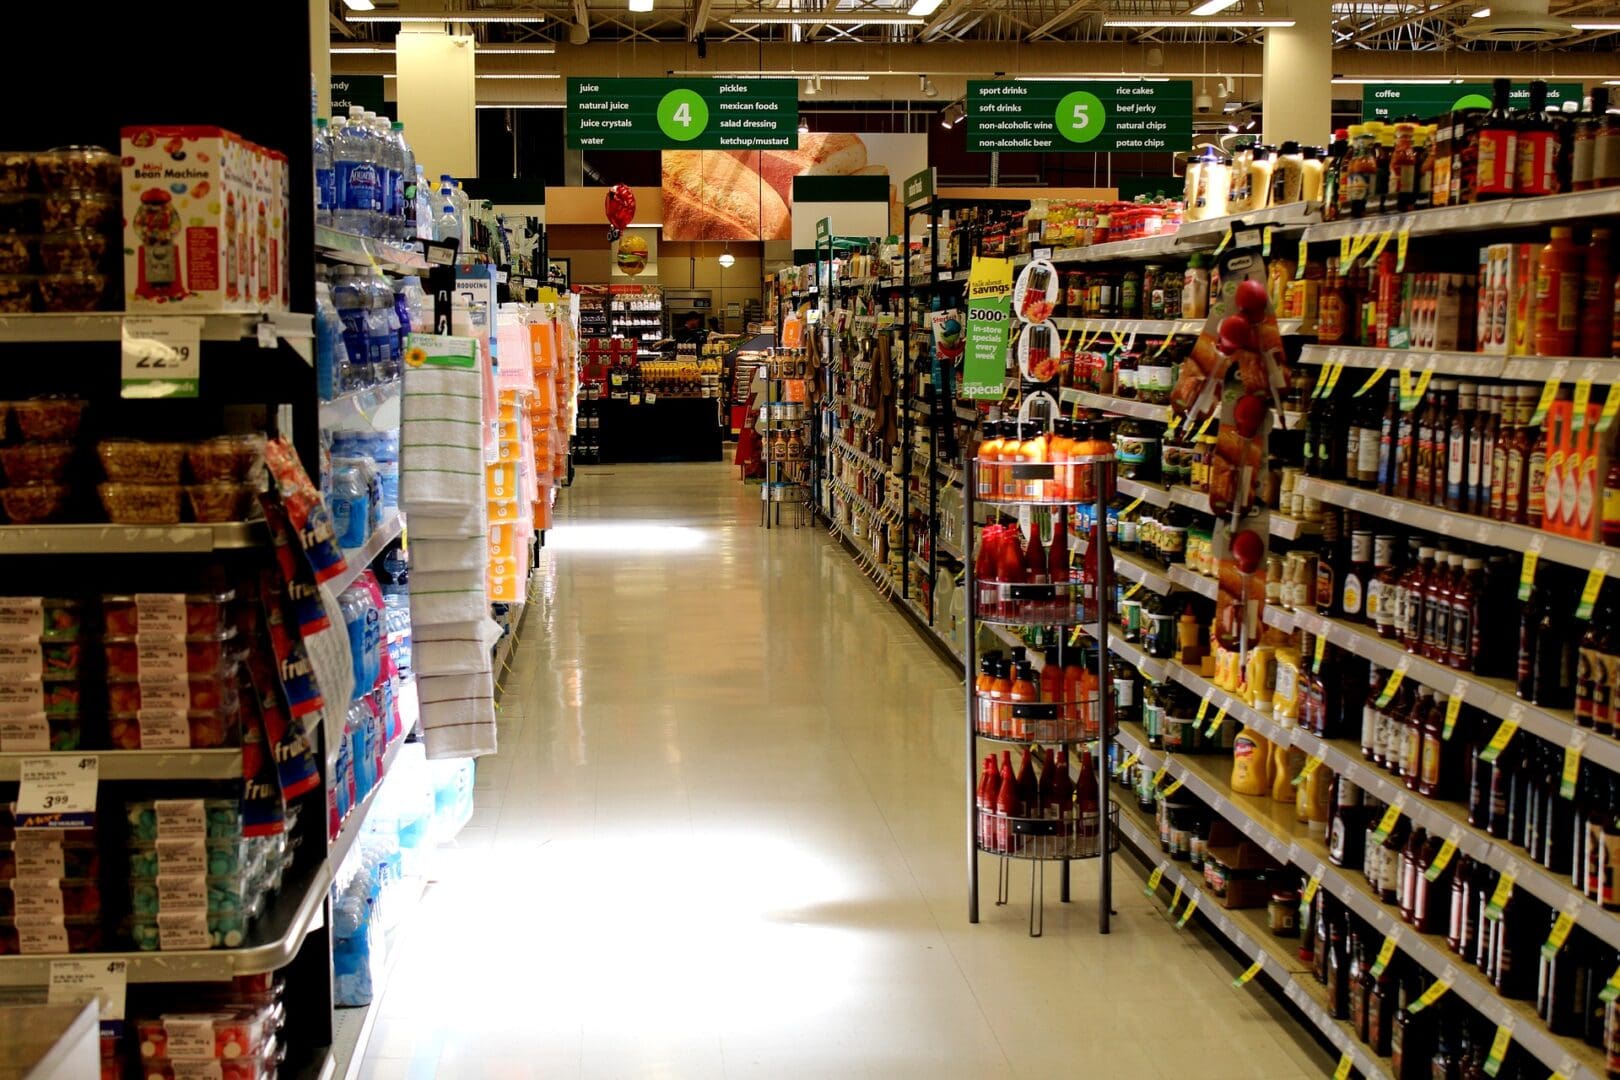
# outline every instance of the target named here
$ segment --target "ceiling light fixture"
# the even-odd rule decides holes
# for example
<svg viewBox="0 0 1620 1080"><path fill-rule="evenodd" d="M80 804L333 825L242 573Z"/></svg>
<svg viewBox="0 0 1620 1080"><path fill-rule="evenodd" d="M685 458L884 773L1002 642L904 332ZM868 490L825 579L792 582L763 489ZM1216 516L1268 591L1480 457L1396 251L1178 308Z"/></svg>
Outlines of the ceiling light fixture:
<svg viewBox="0 0 1620 1080"><path fill-rule="evenodd" d="M560 73L481 73L476 75L476 79L507 80L556 80L561 78Z"/></svg>
<svg viewBox="0 0 1620 1080"><path fill-rule="evenodd" d="M965 107L959 102L953 102L944 109L941 115L941 126L948 131L965 119Z"/></svg>
<svg viewBox="0 0 1620 1080"><path fill-rule="evenodd" d="M798 132L801 136L810 134L810 127L806 116L801 115L798 127Z"/></svg>
<svg viewBox="0 0 1620 1080"><path fill-rule="evenodd" d="M561 110L566 108L565 103L518 102L497 103L489 102L482 102L475 105L475 109L554 109ZM636 227L652 227L639 224Z"/></svg>
<svg viewBox="0 0 1620 1080"><path fill-rule="evenodd" d="M347 9L351 11L369 11L373 10L375 6L372 0L344 0L344 4Z"/></svg>
<svg viewBox="0 0 1620 1080"><path fill-rule="evenodd" d="M729 250L729 243L726 248L722 253L717 260L720 266L728 269L735 264L735 257Z"/></svg>
<svg viewBox="0 0 1620 1080"><path fill-rule="evenodd" d="M933 98L938 96L938 89L927 75L919 75L919 87L924 96L928 98Z"/></svg>
<svg viewBox="0 0 1620 1080"><path fill-rule="evenodd" d="M1294 27L1296 20L1289 18L1264 18L1203 19L1180 17L1171 17L1156 19L1106 18L1101 25L1107 28L1226 28L1234 29Z"/></svg>
<svg viewBox="0 0 1620 1080"><path fill-rule="evenodd" d="M1620 19L1584 19L1571 20L1570 25L1577 30L1620 30Z"/></svg>
<svg viewBox="0 0 1620 1080"><path fill-rule="evenodd" d="M476 50L477 55L552 55L556 53L556 46L486 46L478 43Z"/></svg>
<svg viewBox="0 0 1620 1080"><path fill-rule="evenodd" d="M903 16L864 16L843 14L839 15L766 15L730 16L724 21L735 26L784 25L821 25L844 26L874 25L911 26L923 25L925 20L919 17Z"/></svg>
<svg viewBox="0 0 1620 1080"><path fill-rule="evenodd" d="M393 54L397 51L394 45L351 45L336 43L332 43L329 50L332 55L386 54Z"/></svg>
<svg viewBox="0 0 1620 1080"><path fill-rule="evenodd" d="M654 8L654 0L628 0L628 10L632 12L641 13L653 12Z"/></svg>
<svg viewBox="0 0 1620 1080"><path fill-rule="evenodd" d="M823 81L869 81L873 75L866 73L854 73L766 70L745 71L721 76L707 70L672 70L665 73L670 76L692 78L778 78L807 80L813 78ZM881 74L907 74L886 72Z"/></svg>
<svg viewBox="0 0 1620 1080"><path fill-rule="evenodd" d="M445 12L441 14L402 14L395 12L371 12L363 14L347 13L345 19L351 22L412 23L539 23L547 20L543 13L516 10L496 12L483 10L474 12Z"/></svg>
<svg viewBox="0 0 1620 1080"><path fill-rule="evenodd" d="M943 0L916 0L907 11L907 15L918 17L930 16L942 6Z"/></svg>
<svg viewBox="0 0 1620 1080"><path fill-rule="evenodd" d="M1186 14L1197 17L1205 17L1217 14L1235 5L1239 0L1205 0L1205 2L1192 9Z"/></svg>

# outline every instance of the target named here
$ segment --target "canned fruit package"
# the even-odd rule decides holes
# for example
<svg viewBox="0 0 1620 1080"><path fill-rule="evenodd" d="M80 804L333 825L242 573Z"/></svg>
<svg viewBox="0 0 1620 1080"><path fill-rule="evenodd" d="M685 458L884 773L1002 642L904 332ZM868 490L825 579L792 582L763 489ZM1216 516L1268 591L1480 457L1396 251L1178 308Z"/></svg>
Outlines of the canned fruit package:
<svg viewBox="0 0 1620 1080"><path fill-rule="evenodd" d="M109 741L114 749L132 750L179 749L213 749L237 745L240 740L238 717L234 711L188 711L177 709L147 709L134 712L114 713L109 716Z"/></svg>
<svg viewBox="0 0 1620 1080"><path fill-rule="evenodd" d="M0 881L0 916L20 916L25 918L37 916L58 917L98 917L101 911L101 896L97 881L90 879L65 879L27 878L22 880Z"/></svg>
<svg viewBox="0 0 1620 1080"><path fill-rule="evenodd" d="M12 274L0 277L0 314L28 313L34 311L34 301L36 276L28 274Z"/></svg>
<svg viewBox="0 0 1620 1080"><path fill-rule="evenodd" d="M83 271L45 273L36 280L41 309L47 312L84 312L97 310L101 304L107 281L106 277L98 273Z"/></svg>
<svg viewBox="0 0 1620 1080"><path fill-rule="evenodd" d="M98 487L98 494L109 521L118 524L178 524L181 519L181 487L178 483L166 484L102 483Z"/></svg>
<svg viewBox="0 0 1620 1080"><path fill-rule="evenodd" d="M159 912L179 910L205 910L209 916L243 915L252 904L252 886L244 874L211 877L181 874L160 874L151 878L130 878L131 909L137 918L155 917Z"/></svg>
<svg viewBox="0 0 1620 1080"><path fill-rule="evenodd" d="M25 440L52 441L71 441L78 433L86 402L80 399L64 397L44 397L11 402L11 410L16 418L19 431Z"/></svg>
<svg viewBox="0 0 1620 1080"><path fill-rule="evenodd" d="M100 872L99 849L96 844L61 840L38 840L26 839L0 842L0 881L9 881L19 876L51 878L96 879Z"/></svg>
<svg viewBox="0 0 1620 1080"><path fill-rule="evenodd" d="M44 235L37 241L40 264L47 273L58 274L78 272L91 273L97 271L106 252L108 240L105 233L89 229L74 229Z"/></svg>
<svg viewBox="0 0 1620 1080"><path fill-rule="evenodd" d="M21 525L46 523L60 520L66 513L69 501L70 489L63 485L40 484L31 486L7 488L0 492L0 504L3 504L6 516L11 523Z"/></svg>
<svg viewBox="0 0 1620 1080"><path fill-rule="evenodd" d="M224 1010L212 1013L166 1014L156 1019L137 1020L135 1027L142 1061L158 1058L231 1060L255 1057L274 1042L281 1015L280 1006L266 1005L257 1007Z"/></svg>
<svg viewBox="0 0 1620 1080"><path fill-rule="evenodd" d="M246 482L256 480L260 475L264 461L266 439L263 434L245 434L220 436L194 443L187 447L187 458L193 478L199 483L232 482Z"/></svg>
<svg viewBox="0 0 1620 1080"><path fill-rule="evenodd" d="M169 684L143 683L133 680L110 680L108 684L108 708L111 713L134 713L146 708L165 708L182 709L192 712L223 711L234 715L240 703L233 672L223 669L203 675L195 675L182 682Z"/></svg>
<svg viewBox="0 0 1620 1080"><path fill-rule="evenodd" d="M205 523L237 522L246 520L253 505L256 488L253 484L230 482L216 482L186 485L185 490L194 521Z"/></svg>
<svg viewBox="0 0 1620 1080"><path fill-rule="evenodd" d="M8 916L0 918L0 955L44 955L100 951L103 943L103 932L99 916L52 917Z"/></svg>
<svg viewBox="0 0 1620 1080"><path fill-rule="evenodd" d="M31 155L33 168L43 190L50 192L72 189L88 192L114 193L119 189L121 170L118 156L110 151L97 146L64 146Z"/></svg>
<svg viewBox="0 0 1620 1080"><path fill-rule="evenodd" d="M0 448L0 468L4 473L6 482L12 486L63 485L76 448L70 442L38 442Z"/></svg>
<svg viewBox="0 0 1620 1080"><path fill-rule="evenodd" d="M119 226L120 202L118 195L108 192L76 188L65 188L44 194L41 200L40 222L43 232L54 232L81 228L110 231Z"/></svg>
<svg viewBox="0 0 1620 1080"><path fill-rule="evenodd" d="M142 800L126 804L126 818L131 844L150 843L161 839L194 837L199 834L210 840L238 840L242 834L241 804L235 799L193 799L189 800ZM169 831L178 831L178 836L170 838Z"/></svg>
<svg viewBox="0 0 1620 1080"><path fill-rule="evenodd" d="M233 626L212 634L173 639L144 636L138 638L116 638L109 636L104 640L104 651L109 679L117 681L156 677L177 679L183 674L189 677L207 675L224 667L237 631Z"/></svg>
<svg viewBox="0 0 1620 1080"><path fill-rule="evenodd" d="M185 444L176 442L162 442L131 439L108 439L98 443L97 452L108 480L117 483L148 484L171 484L179 482L181 465L186 453Z"/></svg>
<svg viewBox="0 0 1620 1080"><path fill-rule="evenodd" d="M214 916L198 911L174 913L165 912L153 917L132 917L126 922L127 935L137 950L154 951L169 948L238 948L246 939L249 919L245 916L229 914Z"/></svg>
<svg viewBox="0 0 1620 1080"><path fill-rule="evenodd" d="M78 637L82 622L82 608L80 602L71 598L24 596L0 596L0 640L72 640Z"/></svg>
<svg viewBox="0 0 1620 1080"><path fill-rule="evenodd" d="M131 595L105 594L101 597L106 636L113 638L141 633L144 625L146 632L181 632L187 637L216 635L227 627L226 606L236 596L232 590L213 594L151 594ZM143 608L147 613L143 624Z"/></svg>
<svg viewBox="0 0 1620 1080"><path fill-rule="evenodd" d="M128 850L131 879L151 879L180 867L214 877L246 873L251 867L251 847L243 837L228 839L205 839L132 843Z"/></svg>

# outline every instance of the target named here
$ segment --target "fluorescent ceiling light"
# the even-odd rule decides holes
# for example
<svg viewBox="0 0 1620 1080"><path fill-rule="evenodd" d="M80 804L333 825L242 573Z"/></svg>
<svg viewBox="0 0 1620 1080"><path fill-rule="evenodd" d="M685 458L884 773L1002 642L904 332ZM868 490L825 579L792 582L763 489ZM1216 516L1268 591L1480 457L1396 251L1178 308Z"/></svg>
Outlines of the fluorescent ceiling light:
<svg viewBox="0 0 1620 1080"><path fill-rule="evenodd" d="M1486 18L1490 16L1492 10L1488 7L1482 7L1472 12L1470 17L1477 18Z"/></svg>
<svg viewBox="0 0 1620 1080"><path fill-rule="evenodd" d="M563 109L567 106L564 103L512 102L510 103L476 103L475 109Z"/></svg>
<svg viewBox="0 0 1620 1080"><path fill-rule="evenodd" d="M509 80L554 80L562 78L560 73L481 73L476 75L476 79Z"/></svg>
<svg viewBox="0 0 1620 1080"><path fill-rule="evenodd" d="M1109 28L1248 28L1291 27L1295 25L1295 20L1290 18L1263 18L1203 19L1180 17L1170 17L1155 19L1135 19L1113 18L1104 19L1102 26Z"/></svg>
<svg viewBox="0 0 1620 1080"><path fill-rule="evenodd" d="M475 47L477 55L550 55L555 54L556 50L555 46L487 46L480 44Z"/></svg>
<svg viewBox="0 0 1620 1080"><path fill-rule="evenodd" d="M369 11L374 9L374 5L373 0L344 0L344 4L347 9L353 11Z"/></svg>
<svg viewBox="0 0 1620 1080"><path fill-rule="evenodd" d="M1214 15L1235 5L1239 0L1204 0L1206 1L1186 13L1190 16L1203 17Z"/></svg>
<svg viewBox="0 0 1620 1080"><path fill-rule="evenodd" d="M654 11L654 0L628 0L628 9L632 12L637 12L642 13Z"/></svg>
<svg viewBox="0 0 1620 1080"><path fill-rule="evenodd" d="M776 78L804 80L817 79L821 81L869 81L873 76L868 73L847 73L784 71L762 71L740 72L733 75L717 76L711 71L677 70L669 73L677 77L700 78L759 78L763 79ZM879 74L900 74L884 72Z"/></svg>
<svg viewBox="0 0 1620 1080"><path fill-rule="evenodd" d="M1620 30L1620 19L1582 19L1578 20L1572 20L1570 25L1576 30Z"/></svg>
<svg viewBox="0 0 1620 1080"><path fill-rule="evenodd" d="M393 54L397 51L394 45L353 45L333 43L330 47L330 52L335 55L378 54Z"/></svg>
<svg viewBox="0 0 1620 1080"><path fill-rule="evenodd" d="M903 16L865 16L845 14L829 14L825 15L757 15L728 17L725 21L733 25L748 26L781 24L788 25L885 25L908 26L923 25L925 20L919 17Z"/></svg>
<svg viewBox="0 0 1620 1080"><path fill-rule="evenodd" d="M1408 78L1386 77L1365 78L1359 77L1336 77L1330 81L1335 85L1356 85L1393 83L1407 85L1443 85L1463 82L1461 79L1447 78Z"/></svg>
<svg viewBox="0 0 1620 1080"><path fill-rule="evenodd" d="M362 14L346 13L345 20L353 22L418 23L540 23L546 20L545 14L532 11L510 11L494 12L484 10L461 12L445 12L441 14L408 14L377 12Z"/></svg>
<svg viewBox="0 0 1620 1080"><path fill-rule="evenodd" d="M942 4L944 0L916 0L907 11L908 16L923 17L932 15Z"/></svg>

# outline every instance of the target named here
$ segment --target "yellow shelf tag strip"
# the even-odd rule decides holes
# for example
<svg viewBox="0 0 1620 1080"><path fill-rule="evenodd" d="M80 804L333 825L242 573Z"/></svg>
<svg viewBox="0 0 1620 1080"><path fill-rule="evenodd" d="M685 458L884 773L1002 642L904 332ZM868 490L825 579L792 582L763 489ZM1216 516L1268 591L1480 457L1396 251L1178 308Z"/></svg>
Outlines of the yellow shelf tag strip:
<svg viewBox="0 0 1620 1080"><path fill-rule="evenodd" d="M1183 896L1183 885L1179 880L1175 886L1174 892L1167 913L1169 915L1173 915Z"/></svg>
<svg viewBox="0 0 1620 1080"><path fill-rule="evenodd" d="M1297 256L1296 268L1294 276L1296 280L1302 280L1305 275L1308 258L1308 242L1303 234L1299 240Z"/></svg>
<svg viewBox="0 0 1620 1080"><path fill-rule="evenodd" d="M1274 226L1268 225L1264 227L1262 234L1262 256L1269 258L1272 251L1272 246L1275 230Z"/></svg>
<svg viewBox="0 0 1620 1080"><path fill-rule="evenodd" d="M1437 852L1429 867L1425 872L1425 878L1430 882L1436 881L1449 865L1456 851L1461 834L1461 829L1454 826Z"/></svg>
<svg viewBox="0 0 1620 1080"><path fill-rule="evenodd" d="M1389 370L1388 365L1379 365L1372 373L1358 390L1354 393L1353 397L1361 397L1374 387Z"/></svg>
<svg viewBox="0 0 1620 1080"><path fill-rule="evenodd" d="M1518 598L1522 603L1529 600L1535 577L1535 573L1544 542L1541 536L1533 538L1523 556L1519 581Z"/></svg>
<svg viewBox="0 0 1620 1080"><path fill-rule="evenodd" d="M1581 898L1571 896L1563 903L1546 940L1541 947L1541 956L1549 962L1554 959L1567 940L1583 905Z"/></svg>
<svg viewBox="0 0 1620 1080"><path fill-rule="evenodd" d="M1376 704L1381 708L1387 706L1393 698L1404 678L1409 666L1409 658L1403 657L1391 674L1384 687L1376 700Z"/></svg>
<svg viewBox="0 0 1620 1080"><path fill-rule="evenodd" d="M1419 1013L1435 1003L1449 991L1451 985L1443 979L1437 979L1414 1001L1408 1007L1408 1012L1412 1014Z"/></svg>
<svg viewBox="0 0 1620 1080"><path fill-rule="evenodd" d="M1393 957L1401 935L1398 928L1386 937L1370 969L1371 973L1375 978L1382 975Z"/></svg>
<svg viewBox="0 0 1620 1080"><path fill-rule="evenodd" d="M1590 620L1602 585L1612 565L1613 557L1611 552L1605 551L1600 554L1588 574L1576 611L1576 618L1585 621Z"/></svg>
<svg viewBox="0 0 1620 1080"><path fill-rule="evenodd" d="M1178 920L1176 925L1178 929L1184 928L1198 906L1201 894L1195 893L1191 897L1187 906Z"/></svg>
<svg viewBox="0 0 1620 1080"><path fill-rule="evenodd" d="M1262 971L1264 964L1263 959L1256 959L1252 964L1235 978L1232 982L1232 987L1242 987L1251 982Z"/></svg>
<svg viewBox="0 0 1620 1080"><path fill-rule="evenodd" d="M1503 909L1511 896L1517 878L1511 868L1502 873L1499 878L1496 887L1490 897L1484 913L1487 918L1498 921L1501 917Z"/></svg>
<svg viewBox="0 0 1620 1080"><path fill-rule="evenodd" d="M1403 810L1403 803L1398 801L1388 806L1373 833L1370 841L1375 845L1382 844L1387 838L1400 820Z"/></svg>
<svg viewBox="0 0 1620 1080"><path fill-rule="evenodd" d="M1162 880L1167 868L1167 864L1163 863L1156 866L1149 876L1143 893L1150 896L1155 893Z"/></svg>
<svg viewBox="0 0 1620 1080"><path fill-rule="evenodd" d="M1131 752L1119 765L1115 771L1117 775L1122 775L1126 772L1139 761L1139 754L1136 752Z"/></svg>
<svg viewBox="0 0 1620 1080"><path fill-rule="evenodd" d="M1397 245L1396 265L1395 269L1397 273L1404 272L1410 236L1409 229L1403 227L1399 232L1396 239Z"/></svg>
<svg viewBox="0 0 1620 1080"><path fill-rule="evenodd" d="M1512 1040L1512 1035L1517 1019L1510 1016L1498 1027L1488 1052L1483 1068L1486 1075L1493 1077L1497 1076Z"/></svg>
<svg viewBox="0 0 1620 1080"><path fill-rule="evenodd" d="M1591 379L1581 379L1576 382L1575 386L1571 424L1572 431L1579 432L1583 430L1587 419L1586 415L1590 401L1592 383Z"/></svg>
<svg viewBox="0 0 1620 1080"><path fill-rule="evenodd" d="M1327 642L1326 636L1319 634L1315 640L1313 662L1313 673L1320 674L1321 670L1321 666L1325 655L1325 650Z"/></svg>
<svg viewBox="0 0 1620 1080"><path fill-rule="evenodd" d="M1291 782L1296 787L1308 780L1313 773L1324 764L1324 759L1319 756L1313 756L1304 763L1300 771Z"/></svg>
<svg viewBox="0 0 1620 1080"><path fill-rule="evenodd" d="M1542 422L1555 399L1560 386L1560 380L1556 378L1547 379L1530 421L1530 426L1537 426Z"/></svg>
<svg viewBox="0 0 1620 1080"><path fill-rule="evenodd" d="M1560 779L1560 797L1571 801L1575 798L1580 761L1589 733L1584 730L1578 729L1571 734L1569 743L1565 746L1564 759Z"/></svg>
<svg viewBox="0 0 1620 1080"><path fill-rule="evenodd" d="M1219 709L1205 732L1206 737L1213 737L1220 731L1227 717L1227 707L1223 704Z"/></svg>
<svg viewBox="0 0 1620 1080"><path fill-rule="evenodd" d="M1511 718L1504 719L1481 754L1481 761L1493 762L1507 746L1518 728L1518 720Z"/></svg>
<svg viewBox="0 0 1620 1080"><path fill-rule="evenodd" d="M1350 1080L1352 1075L1353 1061L1351 1052L1345 1051L1341 1056L1333 1075L1333 1080Z"/></svg>
<svg viewBox="0 0 1620 1080"><path fill-rule="evenodd" d="M1184 784L1184 777L1178 777L1160 793L1162 797L1167 798L1179 791Z"/></svg>
<svg viewBox="0 0 1620 1080"><path fill-rule="evenodd" d="M1612 385L1607 391L1604 404L1597 425L1597 431L1602 432L1607 432L1613 424L1616 415L1620 413L1620 385Z"/></svg>
<svg viewBox="0 0 1620 1080"><path fill-rule="evenodd" d="M1233 230L1229 225L1226 229L1219 243L1212 254L1212 258L1218 258L1230 243L1233 238Z"/></svg>
<svg viewBox="0 0 1620 1080"><path fill-rule="evenodd" d="M1447 704L1442 735L1443 740L1449 741L1452 735L1464 701L1464 695L1466 688L1466 680L1459 678L1456 682L1450 695Z"/></svg>

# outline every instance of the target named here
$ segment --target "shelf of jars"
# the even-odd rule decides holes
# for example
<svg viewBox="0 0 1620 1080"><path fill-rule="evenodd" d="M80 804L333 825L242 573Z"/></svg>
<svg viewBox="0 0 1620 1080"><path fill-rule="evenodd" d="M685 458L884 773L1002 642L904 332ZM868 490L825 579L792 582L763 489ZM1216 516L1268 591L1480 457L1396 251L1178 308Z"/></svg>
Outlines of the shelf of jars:
<svg viewBox="0 0 1620 1080"><path fill-rule="evenodd" d="M1050 321L1059 331L1107 333L1125 335L1158 336L1197 335L1206 328L1206 319L1161 320L1125 318L1086 318L1056 317ZM1278 319L1279 332L1284 336L1299 336L1302 331L1302 319Z"/></svg>
<svg viewBox="0 0 1620 1080"><path fill-rule="evenodd" d="M1396 237L1506 230L1564 223L1620 215L1620 188L1474 202L1396 213L1384 213L1311 224L1305 229L1303 240L1310 242L1379 236L1386 232Z"/></svg>
<svg viewBox="0 0 1620 1080"><path fill-rule="evenodd" d="M1060 402L1067 404L1075 404L1096 410L1162 423L1167 423L1174 417L1170 405L1152 403L1135 399L1094 393L1073 388L1063 388L1060 392Z"/></svg>
<svg viewBox="0 0 1620 1080"><path fill-rule="evenodd" d="M1121 722L1117 742L1135 760L1137 797L1158 798L1185 788L1216 816L1232 824L1277 864L1295 867L1310 893L1331 897L1372 927L1376 940L1394 942L1389 951L1399 951L1429 975L1428 988L1443 986L1434 999L1453 993L1493 1026L1509 1026L1511 1041L1546 1067L1574 1080L1578 1077L1594 1080L1605 1075L1602 1055L1591 1047L1548 1031L1533 1006L1501 995L1488 977L1466 959L1451 951L1445 933L1423 932L1403 919L1401 910L1392 911L1364 876L1333 864L1327 843L1298 819L1293 803L1235 792L1228 780L1207 765L1203 756L1162 752L1150 745L1140 725Z"/></svg>
<svg viewBox="0 0 1620 1080"><path fill-rule="evenodd" d="M1223 907L1221 894L1210 886L1198 862L1185 869L1175 859L1155 859L1154 851L1165 852L1157 822L1143 809L1116 795L1117 818L1122 837L1139 850L1147 867L1144 894L1170 898L1166 914L1179 927L1186 926L1194 910L1241 954L1255 961L1232 981L1235 986L1246 985L1261 974L1268 976L1321 1034L1366 1080L1391 1080L1384 1063L1360 1041L1353 1023L1333 1017L1334 1001L1325 986L1314 981L1310 960L1302 959L1295 943L1300 933L1296 912ZM1279 927L1287 927L1289 932L1279 933Z"/></svg>
<svg viewBox="0 0 1620 1080"><path fill-rule="evenodd" d="M1259 230L1270 227L1278 234L1291 234L1320 221L1320 203L1301 201L1239 214L1212 217L1183 222L1172 232L1077 247L1056 247L1051 250L1050 260L1055 264L1120 260L1160 256L1175 257L1221 246L1228 231L1241 225ZM1013 259L1015 267L1027 264L1034 256L1022 253Z"/></svg>
<svg viewBox="0 0 1620 1080"><path fill-rule="evenodd" d="M1301 362L1319 365L1339 365L1350 368L1421 372L1472 379L1501 379L1511 381L1540 382L1549 379L1603 385L1620 384L1620 360L1603 357L1515 355L1461 351L1385 348L1336 345L1306 345L1301 352Z"/></svg>
<svg viewBox="0 0 1620 1080"><path fill-rule="evenodd" d="M890 471L886 464L871 456L861 451L852 445L842 440L835 440L833 444L837 450L873 471L887 475Z"/></svg>

